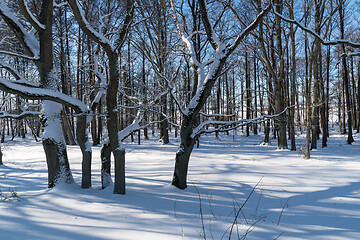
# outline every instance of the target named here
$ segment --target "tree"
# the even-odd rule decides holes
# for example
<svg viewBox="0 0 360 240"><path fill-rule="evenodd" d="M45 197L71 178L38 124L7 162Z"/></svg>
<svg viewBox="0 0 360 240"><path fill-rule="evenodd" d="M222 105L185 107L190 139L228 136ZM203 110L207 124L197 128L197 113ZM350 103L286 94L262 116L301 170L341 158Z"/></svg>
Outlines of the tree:
<svg viewBox="0 0 360 240"><path fill-rule="evenodd" d="M74 108L81 116L79 117L86 126L86 118L84 114L88 113L88 108L80 101L57 91L57 78L54 70L53 49L52 41L53 37L52 32L54 2L49 0L43 0L41 4L39 20L32 14L26 4L23 0L19 2L22 13L29 24L35 29L38 39L33 32L28 32L15 15L2 0L0 3L0 15L4 20L8 26L14 33L18 41L21 45L25 54L6 51L0 53L11 56L31 60L37 68L39 74L40 84L36 84L31 82L19 75L17 71L10 66L6 67L16 81L0 78L0 88L5 91L17 94L25 98L46 100L43 103L42 119L43 129L43 145L46 157L48 169L48 186L52 187L61 182L72 183L73 179L68 160L65 142L61 130L61 116L62 104ZM83 131L79 131L79 136L83 134L86 141L85 126Z"/></svg>
<svg viewBox="0 0 360 240"><path fill-rule="evenodd" d="M185 189L187 186L186 181L190 156L195 143L194 129L196 126L196 120L199 113L208 98L215 83L221 74L226 61L239 45L242 41L251 31L255 29L261 20L271 9L271 3L266 7L248 27L244 29L241 33L236 35L235 40L229 45L228 45L218 37L210 20L208 12L208 6L204 0L199 0L199 9L203 26L206 33L207 39L213 52L213 58L207 63L200 62L197 58L193 46L190 41L193 36L202 33L197 31L190 34L188 34L184 31L184 27L178 18L177 11L173 0L171 2L174 19L177 25L178 34L186 47L192 64L197 66L198 79L197 92L186 107L187 108L181 110L183 118L182 119L180 133L181 140L179 148L176 154L175 168L172 183L175 186L181 189ZM206 73L206 65L209 70Z"/></svg>
<svg viewBox="0 0 360 240"><path fill-rule="evenodd" d="M114 43L113 43L101 33L102 27L97 31L93 28L85 18L78 1L76 0L68 0L79 26L84 32L89 37L103 48L108 59L109 78L106 92L107 122L107 126L110 148L114 156L115 162L115 176L114 193L121 194L125 194L125 150L121 143L121 140L118 134L119 130L117 122L118 117L117 110L117 96L119 85L120 74L119 61L119 56L121 48L125 42L133 19L133 14L135 6L135 0L127 0L124 7L125 17L121 28Z"/></svg>
<svg viewBox="0 0 360 240"><path fill-rule="evenodd" d="M347 123L348 129L347 133L348 133L347 143L350 144L355 141L354 140L352 133L352 129L353 125L352 123L353 119L352 120L351 103L350 91L349 82L349 74L347 64L347 58L345 54L346 50L345 49L345 45L341 43L341 51L342 55L341 59L342 65L342 77L345 93L346 99L346 103ZM343 39L345 38L344 19L345 6L344 5L345 1L343 0L339 0L339 14L340 20L339 18L340 28L340 38Z"/></svg>

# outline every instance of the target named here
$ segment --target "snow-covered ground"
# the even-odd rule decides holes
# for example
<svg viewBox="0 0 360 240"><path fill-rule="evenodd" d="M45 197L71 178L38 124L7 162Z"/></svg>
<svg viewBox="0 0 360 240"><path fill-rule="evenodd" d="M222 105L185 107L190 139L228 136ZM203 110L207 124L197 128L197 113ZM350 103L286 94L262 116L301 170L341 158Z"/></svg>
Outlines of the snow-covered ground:
<svg viewBox="0 0 360 240"><path fill-rule="evenodd" d="M2 193L0 200L0 239L49 239L53 240L74 239L214 239L228 239L231 231L231 239L240 239L245 235L247 239L360 239L360 134L355 137L356 142L352 146L345 144L345 136L332 135L329 141L329 147L312 151L312 159L306 161L298 151L276 150L276 139L268 146L261 145L262 136L252 136L248 138L242 135L232 136L221 135L217 140L213 135L201 138L200 148L194 150L191 159L188 179L189 185L186 190L178 190L170 185L174 163L174 158L178 143L175 139L168 145L163 145L154 138L144 142L140 145L127 143L127 195L114 195L111 188L100 190L100 174L99 147L93 147L93 188L86 190L80 188L78 184L57 186L53 189L47 189L47 179L46 164L41 144L30 140L17 139L7 142L3 148L5 165L0 166L0 189ZM77 184L81 181L81 155L78 147L71 145L68 149L72 171ZM298 143L303 145L303 135ZM252 190L257 183L255 190L251 195ZM236 222L234 216L239 213ZM239 210L246 201L245 207Z"/></svg>

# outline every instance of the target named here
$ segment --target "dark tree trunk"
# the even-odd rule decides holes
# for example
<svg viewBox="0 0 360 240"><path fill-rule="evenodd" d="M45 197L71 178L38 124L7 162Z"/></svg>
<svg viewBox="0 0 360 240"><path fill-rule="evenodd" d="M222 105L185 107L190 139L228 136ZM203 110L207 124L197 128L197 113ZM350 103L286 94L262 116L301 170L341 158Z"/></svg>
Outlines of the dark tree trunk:
<svg viewBox="0 0 360 240"><path fill-rule="evenodd" d="M46 157L48 169L48 186L52 187L61 182L70 183L74 181L70 170L65 143L62 137L54 134L54 130L61 130L61 110L62 108L60 104L48 101L44 101L44 115L43 122L44 130L43 145ZM43 30L39 31L40 51L40 59L37 63L39 71L41 84L44 88L56 90L57 83L56 85L55 73L53 67L53 45L52 40L53 4L53 0L44 0L42 3L40 15L40 23L47 27Z"/></svg>
<svg viewBox="0 0 360 240"><path fill-rule="evenodd" d="M246 47L245 54L245 67L246 91L246 119L250 119L251 117L251 111L252 107L251 104L252 100L251 93L250 73L249 68L248 51ZM246 136L250 136L250 124L247 124L246 127Z"/></svg>
<svg viewBox="0 0 360 240"><path fill-rule="evenodd" d="M3 161L2 158L3 154L0 147L0 165L3 165Z"/></svg>
<svg viewBox="0 0 360 240"><path fill-rule="evenodd" d="M285 109L284 104L285 97L284 87L285 83L284 78L285 78L284 67L284 61L282 41L282 33L281 20L279 16L276 16L275 20L276 28L276 32L277 48L280 60L279 74L276 80L275 85L275 102L277 114L281 113L277 120L279 132L278 143L278 149L287 149L288 147L287 143L286 130L286 126L287 118ZM277 3L276 8L277 12L282 13L282 0L277 0L276 3Z"/></svg>
<svg viewBox="0 0 360 240"><path fill-rule="evenodd" d="M182 122L181 131L180 129L181 135L181 142L178 150L176 154L174 174L173 177L172 184L180 189L185 189L187 186L187 175L190 156L192 151L194 147L195 141L191 136L193 129L193 121L192 117L185 116Z"/></svg>
<svg viewBox="0 0 360 240"><path fill-rule="evenodd" d="M292 65L291 72L292 72L291 79L291 95L290 100L291 104L290 113L290 135L291 147L291 151L296 151L295 134L295 105L296 85L296 50L295 33L293 28L293 24L292 23L290 27L291 47L292 51L291 60L291 67ZM294 17L293 8L293 0L291 2L291 9L290 16L293 20Z"/></svg>
<svg viewBox="0 0 360 240"><path fill-rule="evenodd" d="M106 103L107 107L107 126L111 150L114 156L115 166L115 175L114 194L125 194L125 149L121 146L121 142L118 136L118 126L117 101L117 93L119 82L119 75L118 54L108 51L109 63L109 67L110 77L109 82L107 88Z"/></svg>
<svg viewBox="0 0 360 240"><path fill-rule="evenodd" d="M101 168L101 175L102 189L103 189L110 185L112 181L111 176L111 149L109 144L103 144L101 151L101 159L102 163Z"/></svg>
<svg viewBox="0 0 360 240"><path fill-rule="evenodd" d="M256 56L256 52L254 51L254 83L254 112L253 110L254 115L253 118L256 118L257 116L257 84L257 65L256 60L257 62ZM258 133L257 124L253 124L253 132L256 136Z"/></svg>
<svg viewBox="0 0 360 240"><path fill-rule="evenodd" d="M345 90L346 102L346 106L348 133L347 143L350 144L355 141L354 140L352 133L352 119L351 106L350 102L351 100L350 96L349 79L349 75L347 66L347 62L345 54L345 45L343 44L341 45L342 59L342 77ZM345 32L344 27L344 0L340 2L339 8L340 22L340 26L341 38L344 39ZM344 127L345 129L345 125L344 123Z"/></svg>
<svg viewBox="0 0 360 240"><path fill-rule="evenodd" d="M315 39L314 46L312 62L313 66L313 74L314 78L313 89L312 124L312 136L311 149L317 149L317 144L319 129L319 110L320 80L322 73L320 70L320 61L321 53L320 55L321 50L320 41L319 39ZM321 13L321 2L316 0L315 5L315 32L320 35L322 14Z"/></svg>
<svg viewBox="0 0 360 240"><path fill-rule="evenodd" d="M83 115L81 115L77 117L77 119L76 132L78 144L79 144L82 154L82 182L81 187L86 189L91 187L91 168L92 152L88 138L87 131L88 125L87 120L87 116Z"/></svg>
<svg viewBox="0 0 360 240"><path fill-rule="evenodd" d="M359 133L360 131L360 60L359 58L358 65L358 73L357 78L358 76L357 83L358 81L357 88L357 116L358 120L357 133Z"/></svg>
<svg viewBox="0 0 360 240"><path fill-rule="evenodd" d="M329 93L330 73L330 47L327 48L326 63L326 88L324 91L324 97L325 101L324 110L324 118L323 125L324 123L323 129L322 144L322 148L327 147L327 140L329 133L329 128L328 124L329 120Z"/></svg>
<svg viewBox="0 0 360 240"><path fill-rule="evenodd" d="M162 113L160 116L160 137L162 141L164 144L168 144L169 142L168 124L168 120L163 114L167 115L167 96L165 95L161 97Z"/></svg>
<svg viewBox="0 0 360 240"><path fill-rule="evenodd" d="M69 183L74 183L73 178L71 173L66 150L66 144L57 142L53 139L49 138L44 138L42 142L46 157L48 170L48 188L54 187L58 183L62 182Z"/></svg>

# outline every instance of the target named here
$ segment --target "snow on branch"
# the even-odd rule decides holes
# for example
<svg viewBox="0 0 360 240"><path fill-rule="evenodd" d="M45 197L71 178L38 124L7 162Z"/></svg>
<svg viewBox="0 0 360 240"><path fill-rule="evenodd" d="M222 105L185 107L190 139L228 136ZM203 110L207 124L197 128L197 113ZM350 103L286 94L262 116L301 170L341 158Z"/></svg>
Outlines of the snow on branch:
<svg viewBox="0 0 360 240"><path fill-rule="evenodd" d="M0 118L2 119L9 118L19 120L21 120L28 117L37 117L42 113L35 111L25 111L19 114L10 114L5 111L1 111L0 114Z"/></svg>
<svg viewBox="0 0 360 240"><path fill-rule="evenodd" d="M20 84L16 82L7 80L0 77L0 89L7 92L16 94L24 98L29 99L46 100L50 100L62 104L66 106L71 107L79 114L88 112L88 107L84 103L77 99L57 91L49 89L45 89L37 87L29 86L25 86Z"/></svg>
<svg viewBox="0 0 360 240"><path fill-rule="evenodd" d="M207 6L205 2L205 0L199 0L200 10L201 15L207 37L210 43L214 50L215 50L218 52L222 52L225 48L224 44L219 40L209 19Z"/></svg>
<svg viewBox="0 0 360 240"><path fill-rule="evenodd" d="M4 68L5 69L16 79L16 83L19 84L27 86L35 87L39 87L39 85L35 83L29 81L21 76L21 74L13 67L5 62L1 60L0 61L0 68Z"/></svg>
<svg viewBox="0 0 360 240"><path fill-rule="evenodd" d="M10 65L5 62L1 60L0 61L0 68L4 68L5 69L14 77L15 77L16 80L18 80L22 78L20 73Z"/></svg>
<svg viewBox="0 0 360 240"><path fill-rule="evenodd" d="M38 56L32 57L31 57L27 55L16 53L13 52L0 50L0 55L6 55L14 57L22 58L22 59L34 61L39 60Z"/></svg>
<svg viewBox="0 0 360 240"><path fill-rule="evenodd" d="M242 126L244 126L248 124L258 124L268 120L269 119L277 117L287 111L287 109L295 106L289 106L291 107L286 107L283 111L277 114L273 115L263 115L259 117L251 119L240 119L232 121L224 121L208 120L201 123L195 128L194 127L193 133L190 138L196 138L205 133L222 132L232 130ZM221 126L210 129L203 129L208 126L210 125L214 125L213 126L219 125Z"/></svg>
<svg viewBox="0 0 360 240"><path fill-rule="evenodd" d="M351 57L360 56L360 51L354 51L356 52L349 53L345 53L340 55L341 58L343 55L344 55L348 57Z"/></svg>
<svg viewBox="0 0 360 240"><path fill-rule="evenodd" d="M119 131L118 136L119 136L119 140L122 141L132 133L141 129L145 127L140 126L140 123L144 116L144 111L140 109L137 115L131 124L126 127L126 128L121 131Z"/></svg>
<svg viewBox="0 0 360 240"><path fill-rule="evenodd" d="M19 2L20 8L27 21L35 28L38 32L46 30L46 26L40 23L37 18L33 15L25 2L25 0L19 0Z"/></svg>
<svg viewBox="0 0 360 240"><path fill-rule="evenodd" d="M38 60L40 55L40 49L39 42L33 34L27 31L26 30L22 24L20 23L18 19L13 12L9 9L4 0L0 0L0 15L6 23L13 31L17 38L25 49L26 53L31 56L24 56L18 55L21 57L27 58L31 58L33 60ZM14 56L15 54L5 51L0 52L0 53L5 54L12 55Z"/></svg>
<svg viewBox="0 0 360 240"><path fill-rule="evenodd" d="M197 60L191 43L182 29L182 27L177 18L175 7L172 2L173 15L176 23L177 23L178 33L190 52L190 56L191 64L197 66L196 70L198 71L198 83L197 90L194 97L191 100L184 111L183 110L184 115L190 115L196 113L201 109L210 93L210 91L218 77L222 74L222 68L226 60L231 54L240 44L247 35L258 26L262 19L264 17L271 11L271 3L257 16L255 20L251 23L239 34L231 45L226 46L225 43L218 39L213 27L210 22L205 1L201 0L199 3L201 17L208 39L215 51L213 59L207 63L199 63ZM205 72L205 65L210 65L207 72Z"/></svg>
<svg viewBox="0 0 360 240"><path fill-rule="evenodd" d="M208 114L201 112L200 113L201 115L205 117L234 117L237 115L235 114L228 115L226 114Z"/></svg>
<svg viewBox="0 0 360 240"><path fill-rule="evenodd" d="M101 99L101 98L105 92L105 89L107 85L106 83L106 79L105 75L101 72L99 71L98 60L98 50L95 55L94 64L94 72L100 82L100 86L99 90L91 104L91 110L94 111Z"/></svg>
<svg viewBox="0 0 360 240"><path fill-rule="evenodd" d="M56 1L54 0L53 4L54 6L54 8L60 8L64 6L67 6L69 4L65 1L60 3L56 3Z"/></svg>
<svg viewBox="0 0 360 240"><path fill-rule="evenodd" d="M84 12L80 6L78 0L67 0L67 1L71 7L74 13L74 16L78 23L81 29L93 40L97 43L101 45L106 51L112 51L110 52L116 51L114 47L108 39L102 34L95 30L87 20Z"/></svg>
<svg viewBox="0 0 360 240"><path fill-rule="evenodd" d="M331 41L327 41L325 40L314 31L307 27L303 25L299 22L295 20L291 19L288 18L279 13L275 10L274 11L275 15L279 16L282 19L287 22L292 23L296 25L306 32L309 33L318 39L323 45L332 46L342 44L353 47L354 48L360 48L360 43L358 43L348 40L344 39L340 39Z"/></svg>
<svg viewBox="0 0 360 240"><path fill-rule="evenodd" d="M204 65L199 62L196 57L196 52L192 43L191 42L191 38L192 38L194 34L198 34L200 32L195 32L189 35L186 34L186 32L180 22L178 18L176 8L174 4L173 0L171 0L171 5L173 18L175 22L177 29L178 34L185 45L189 52L188 54L190 57L190 62L192 66L196 66L197 68L202 69L204 68Z"/></svg>

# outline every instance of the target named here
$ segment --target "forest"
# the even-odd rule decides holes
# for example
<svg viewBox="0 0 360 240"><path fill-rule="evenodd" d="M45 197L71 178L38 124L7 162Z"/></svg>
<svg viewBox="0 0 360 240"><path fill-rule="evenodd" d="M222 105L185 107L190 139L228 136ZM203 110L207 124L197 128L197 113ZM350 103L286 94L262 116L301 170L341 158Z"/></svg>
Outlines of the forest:
<svg viewBox="0 0 360 240"><path fill-rule="evenodd" d="M76 183L72 170L70 149L80 148L81 189L93 188L94 175L99 175L102 189L111 187L114 194L126 194L128 146L146 145L154 138L163 148L176 143L177 149L172 154L171 185L182 190L188 187L192 152L208 143L209 135L216 141L222 138L235 140L238 135L245 137L242 143L252 142L255 135L263 146L276 145L276 149L286 155L291 151L304 161L311 161L314 153L327 148L332 136L344 136L344 146L353 145L360 130L360 2L352 0L144 0L14 0L0 0L0 87L1 93L0 128L1 132L0 165L7 166L7 157L3 153L17 138L42 143L47 172L47 187ZM94 173L93 163L98 161L100 173Z"/></svg>
<svg viewBox="0 0 360 240"><path fill-rule="evenodd" d="M139 143L157 130L164 145L169 143L169 132L174 131L181 141L176 157L173 185L186 189L186 177L190 155L195 144L203 134L227 132L240 128L248 135L264 131L264 144L271 138L278 138L278 148L296 150L296 132L306 132L306 144L302 150L308 160L312 149L318 148L317 139L322 138L321 148L326 148L330 122L337 125L340 132L347 135L348 145L354 141L352 132L360 130L360 89L359 32L355 4L350 1L277 1L266 3L259 1L153 1L65 1L1 1L1 45L2 132L2 143L6 135L25 137L29 131L36 140L42 139L49 169L49 187L59 181L72 182L65 144L79 145L83 155L83 171L82 188L91 187L91 146L102 144L103 182L105 188L110 172L110 155L114 155L115 169L115 193L125 193L125 150L120 143L127 137Z"/></svg>

